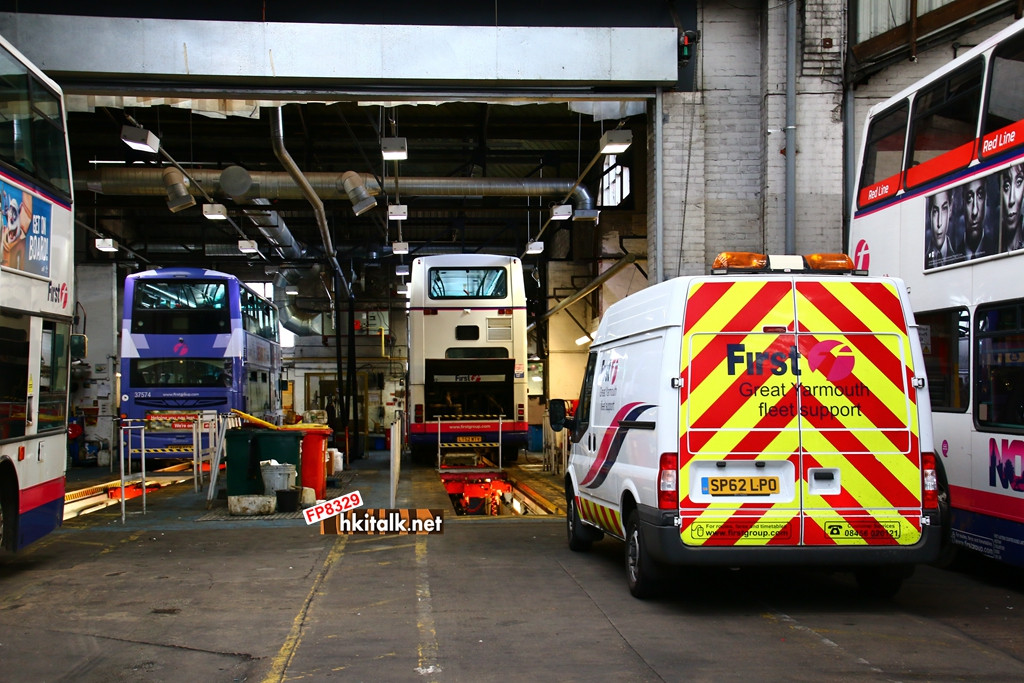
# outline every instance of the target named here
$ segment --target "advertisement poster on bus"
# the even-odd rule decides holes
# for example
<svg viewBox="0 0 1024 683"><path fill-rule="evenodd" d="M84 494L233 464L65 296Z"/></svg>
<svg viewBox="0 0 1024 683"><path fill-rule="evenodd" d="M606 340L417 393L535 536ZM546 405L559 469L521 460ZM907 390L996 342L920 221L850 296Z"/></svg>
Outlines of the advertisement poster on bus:
<svg viewBox="0 0 1024 683"><path fill-rule="evenodd" d="M1024 248L1024 161L986 175L977 175L960 185L943 189L927 197L926 213L925 270L981 258Z"/></svg>
<svg viewBox="0 0 1024 683"><path fill-rule="evenodd" d="M0 179L0 223L2 227L2 265L44 277L49 277L50 265L50 225L53 205Z"/></svg>

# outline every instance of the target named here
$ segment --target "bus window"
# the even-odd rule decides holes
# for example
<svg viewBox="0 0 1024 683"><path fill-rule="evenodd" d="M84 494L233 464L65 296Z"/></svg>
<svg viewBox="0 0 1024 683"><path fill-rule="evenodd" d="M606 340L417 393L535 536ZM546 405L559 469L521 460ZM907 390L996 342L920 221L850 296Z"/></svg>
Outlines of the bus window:
<svg viewBox="0 0 1024 683"><path fill-rule="evenodd" d="M977 360L976 385L977 395L975 411L979 427L999 428L1002 432L1009 428L1024 429L1024 317L1024 302L1019 301L978 307L976 317L976 356Z"/></svg>
<svg viewBox="0 0 1024 683"><path fill-rule="evenodd" d="M861 191L858 198L859 207L895 195L899 188L906 134L909 106L905 101L876 117L870 123L862 164L860 183Z"/></svg>
<svg viewBox="0 0 1024 683"><path fill-rule="evenodd" d="M1024 36L1018 35L998 46L993 53L990 84L988 88L988 101L985 113L981 154L982 158L1016 147L1024 143L1024 126L1018 125L1024 118L1024 99L1021 92L1020 84L1024 78Z"/></svg>
<svg viewBox="0 0 1024 683"><path fill-rule="evenodd" d="M919 93L914 102L912 118L912 134L905 185L912 187L964 168L975 158L975 142L978 123L983 72L983 61L979 58L939 80Z"/></svg>
<svg viewBox="0 0 1024 683"><path fill-rule="evenodd" d="M969 316L966 308L955 309L916 314L922 341L932 410L938 411L963 412L968 408L969 390L968 376Z"/></svg>

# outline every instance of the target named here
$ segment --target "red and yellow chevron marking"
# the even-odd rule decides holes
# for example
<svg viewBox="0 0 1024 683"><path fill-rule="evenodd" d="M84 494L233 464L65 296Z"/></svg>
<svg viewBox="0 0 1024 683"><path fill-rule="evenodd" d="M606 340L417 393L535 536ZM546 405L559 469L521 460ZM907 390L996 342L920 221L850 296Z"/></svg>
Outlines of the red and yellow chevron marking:
<svg viewBox="0 0 1024 683"><path fill-rule="evenodd" d="M621 513L615 509L585 499L576 495L576 504L581 518L620 538L624 537Z"/></svg>
<svg viewBox="0 0 1024 683"><path fill-rule="evenodd" d="M899 296L891 282L782 279L696 281L691 287L684 323L682 376L686 390L681 393L680 477L681 539L689 545L852 545L913 544L921 537L921 486L914 370L908 333ZM789 461L797 478L790 497L723 496L712 499L702 493L695 463L724 461ZM840 490L811 494L809 469L824 468L836 471Z"/></svg>

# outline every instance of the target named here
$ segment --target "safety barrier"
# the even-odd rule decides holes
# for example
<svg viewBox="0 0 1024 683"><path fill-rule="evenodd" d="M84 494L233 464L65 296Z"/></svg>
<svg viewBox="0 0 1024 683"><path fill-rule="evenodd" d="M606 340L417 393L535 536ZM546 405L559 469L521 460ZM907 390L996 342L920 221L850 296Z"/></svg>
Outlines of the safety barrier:
<svg viewBox="0 0 1024 683"><path fill-rule="evenodd" d="M125 522L125 483L141 482L143 514L147 511L147 482L146 471L147 457L173 455L180 458L191 457L193 486L196 493L200 491L204 478L203 469L205 464L210 464L210 491L208 501L212 498L222 454L225 446L225 434L229 428L239 426L242 420L235 414L222 414L212 418L200 416L190 420L191 443L187 445L153 448L146 448L146 432L154 423L165 422L157 418L119 420L119 452L122 524ZM138 476L131 473L132 456L138 454L141 471ZM179 424L188 420L176 415L174 422ZM138 448L133 447L133 441L138 441Z"/></svg>

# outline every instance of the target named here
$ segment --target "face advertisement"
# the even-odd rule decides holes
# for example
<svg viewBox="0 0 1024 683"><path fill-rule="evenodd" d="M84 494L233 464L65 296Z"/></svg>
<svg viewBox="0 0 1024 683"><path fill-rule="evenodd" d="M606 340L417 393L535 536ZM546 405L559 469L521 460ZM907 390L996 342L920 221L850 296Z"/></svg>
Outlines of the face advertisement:
<svg viewBox="0 0 1024 683"><path fill-rule="evenodd" d="M50 265L50 227L53 204L0 180L0 225L2 232L2 265L44 277L49 277Z"/></svg>
<svg viewBox="0 0 1024 683"><path fill-rule="evenodd" d="M1024 227L1022 223L1024 191L1024 163L1018 163L986 176L975 176L964 184L940 190L927 198L925 222L925 270L931 269L1024 248Z"/></svg>

